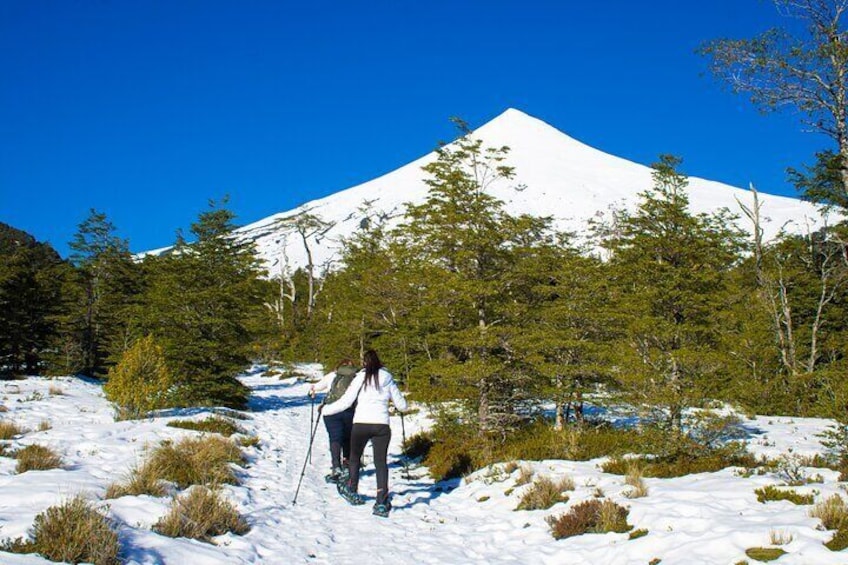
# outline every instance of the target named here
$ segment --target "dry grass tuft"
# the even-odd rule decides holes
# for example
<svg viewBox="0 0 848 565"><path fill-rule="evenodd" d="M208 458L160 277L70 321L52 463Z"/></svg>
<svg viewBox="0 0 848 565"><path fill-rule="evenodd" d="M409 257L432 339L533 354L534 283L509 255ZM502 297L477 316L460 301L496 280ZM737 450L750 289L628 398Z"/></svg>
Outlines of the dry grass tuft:
<svg viewBox="0 0 848 565"><path fill-rule="evenodd" d="M519 474L515 482L515 486L520 486L528 484L532 481L534 475L534 471L528 466L522 465L520 468Z"/></svg>
<svg viewBox="0 0 848 565"><path fill-rule="evenodd" d="M35 518L32 533L32 540L26 542L21 539L3 541L0 549L16 553L37 553L52 561L72 563L92 563L96 565L116 565L120 563L118 556L120 548L117 535L111 528L106 518L81 497L77 496L62 505L51 507Z"/></svg>
<svg viewBox="0 0 848 565"><path fill-rule="evenodd" d="M107 489L104 496L107 499L119 498L123 496L136 496L144 494L156 497L166 496L167 492L166 486L157 474L155 468L151 465L134 466L130 471L127 478L124 482L111 484Z"/></svg>
<svg viewBox="0 0 848 565"><path fill-rule="evenodd" d="M827 499L817 504L810 510L809 516L820 519L825 529L832 530L836 530L834 537L824 545L833 551L840 551L848 547L848 508L841 496L835 494Z"/></svg>
<svg viewBox="0 0 848 565"><path fill-rule="evenodd" d="M12 439L16 436L25 433L23 429L13 422L9 420L0 420L0 440L7 440Z"/></svg>
<svg viewBox="0 0 848 565"><path fill-rule="evenodd" d="M833 530L848 529L848 508L841 496L834 494L834 495L817 504L809 511L809 516L820 519L826 529Z"/></svg>
<svg viewBox="0 0 848 565"><path fill-rule="evenodd" d="M779 546L786 545L790 543L794 540L794 535L790 532L782 530L771 530L769 534L770 541L771 545L775 545Z"/></svg>
<svg viewBox="0 0 848 565"><path fill-rule="evenodd" d="M17 451L14 456L17 460L16 472L20 474L32 470L46 470L58 468L62 467L62 460L60 455L48 447L36 444L25 447Z"/></svg>
<svg viewBox="0 0 848 565"><path fill-rule="evenodd" d="M505 473L510 474L519 469L519 464L515 460L505 463L503 469Z"/></svg>
<svg viewBox="0 0 848 565"><path fill-rule="evenodd" d="M52 429L52 423L48 420L45 419L40 421L38 427L38 431L46 431Z"/></svg>
<svg viewBox="0 0 848 565"><path fill-rule="evenodd" d="M48 391L49 395L57 396L61 396L64 395L64 390L60 387L57 385L51 384L49 387Z"/></svg>
<svg viewBox="0 0 848 565"><path fill-rule="evenodd" d="M198 438L186 438L175 444L170 442L164 443L154 451L146 464L152 467L149 472L161 479L173 482L180 488L197 485L239 484L230 463L243 464L244 460L240 449L231 441L215 435Z"/></svg>
<svg viewBox="0 0 848 565"><path fill-rule="evenodd" d="M633 527L627 524L627 516L629 512L626 508L620 506L609 500L602 501L595 499L590 499L575 506L567 513L557 517L551 516L546 519L550 526L552 535L556 539L561 539L587 533L624 532L628 531Z"/></svg>
<svg viewBox="0 0 848 565"><path fill-rule="evenodd" d="M547 477L541 477L525 492L515 510L538 510L547 509L560 502L567 502L570 498L563 492L574 490L574 484L572 479L568 477L556 482Z"/></svg>
<svg viewBox="0 0 848 565"><path fill-rule="evenodd" d="M216 491L203 487L194 487L190 492L174 500L169 514L161 519L152 528L159 533L171 537L185 537L209 542L213 536L221 535L230 532L241 535L249 531L249 526L245 520L228 501L224 500Z"/></svg>
<svg viewBox="0 0 848 565"><path fill-rule="evenodd" d="M217 416L211 416L203 420L198 421L190 420L176 420L168 423L167 426L178 428L204 432L217 433L227 437L237 433L244 433L244 429L228 418Z"/></svg>
<svg viewBox="0 0 848 565"><path fill-rule="evenodd" d="M633 488L624 495L628 498L637 498L646 497L648 494L648 488L643 478L642 469L638 464L633 464L629 468L625 477L625 483Z"/></svg>

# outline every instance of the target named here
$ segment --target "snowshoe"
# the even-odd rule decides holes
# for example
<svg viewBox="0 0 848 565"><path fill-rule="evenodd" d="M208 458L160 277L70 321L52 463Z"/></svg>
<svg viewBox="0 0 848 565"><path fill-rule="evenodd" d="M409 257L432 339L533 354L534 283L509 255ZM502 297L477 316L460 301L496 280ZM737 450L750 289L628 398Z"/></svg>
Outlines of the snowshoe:
<svg viewBox="0 0 848 565"><path fill-rule="evenodd" d="M346 474L342 468L333 468L330 474L324 476L326 483L338 483L342 481L347 480Z"/></svg>
<svg viewBox="0 0 848 565"><path fill-rule="evenodd" d="M377 516L387 518L392 507L390 501L386 499L385 503L377 503L373 506L372 513Z"/></svg>
<svg viewBox="0 0 848 565"><path fill-rule="evenodd" d="M349 504L354 505L361 505L365 503L365 501L363 497L357 493L351 490L347 482L337 482L337 489L339 493Z"/></svg>

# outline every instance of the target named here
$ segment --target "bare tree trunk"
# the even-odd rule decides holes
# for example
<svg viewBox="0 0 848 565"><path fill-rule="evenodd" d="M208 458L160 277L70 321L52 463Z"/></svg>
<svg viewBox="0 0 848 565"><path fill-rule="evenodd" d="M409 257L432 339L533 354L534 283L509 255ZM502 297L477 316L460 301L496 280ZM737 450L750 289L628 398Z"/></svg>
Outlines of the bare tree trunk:
<svg viewBox="0 0 848 565"><path fill-rule="evenodd" d="M555 385L556 389L555 398L555 419L554 430L560 431L564 429L565 422L564 417L564 405L562 391L563 386L562 377L558 375L555 379Z"/></svg>

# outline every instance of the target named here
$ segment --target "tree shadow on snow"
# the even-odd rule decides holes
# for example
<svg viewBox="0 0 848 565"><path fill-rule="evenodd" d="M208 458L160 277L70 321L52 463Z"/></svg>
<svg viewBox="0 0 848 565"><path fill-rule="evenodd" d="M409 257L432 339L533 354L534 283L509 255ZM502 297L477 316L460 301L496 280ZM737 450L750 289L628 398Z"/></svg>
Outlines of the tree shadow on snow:
<svg viewBox="0 0 848 565"><path fill-rule="evenodd" d="M262 412L307 406L313 402L308 395L290 397L276 396L265 396L263 397L251 396L248 402L248 409L252 412ZM319 403L315 402L316 416Z"/></svg>
<svg viewBox="0 0 848 565"><path fill-rule="evenodd" d="M434 500L443 495L451 492L461 484L461 478L444 480L434 484L429 482L412 480L403 484L404 489L395 491L397 495L409 496L409 500L402 504L392 505L395 510L407 509L419 504L424 504L428 505Z"/></svg>
<svg viewBox="0 0 848 565"><path fill-rule="evenodd" d="M262 384L250 387L252 392L268 391L281 390L300 384L296 382L288 382L278 381L272 383L266 384Z"/></svg>
<svg viewBox="0 0 848 565"><path fill-rule="evenodd" d="M134 539L138 535L132 529L121 531L120 537L122 549L120 553L121 563L143 563L153 565L167 565L163 555L155 549L147 547L139 547L133 543Z"/></svg>

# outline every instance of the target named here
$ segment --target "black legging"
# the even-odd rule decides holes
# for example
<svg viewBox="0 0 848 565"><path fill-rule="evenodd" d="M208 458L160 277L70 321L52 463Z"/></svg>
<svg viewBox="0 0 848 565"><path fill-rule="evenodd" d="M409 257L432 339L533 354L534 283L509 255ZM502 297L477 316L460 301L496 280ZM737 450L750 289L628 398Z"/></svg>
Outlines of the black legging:
<svg viewBox="0 0 848 565"><path fill-rule="evenodd" d="M336 469L346 465L350 454L350 439L352 430L354 413L355 407L350 408L337 414L324 416L324 422L328 433L332 464L332 468Z"/></svg>
<svg viewBox="0 0 848 565"><path fill-rule="evenodd" d="M349 461L350 479L350 488L353 492L357 492L358 486L361 456L367 442L371 439L376 470L377 488L377 504L384 504L388 496L388 478L387 455L388 448L391 437L391 429L389 425L381 424L372 424L354 423L351 435L351 449Z"/></svg>

